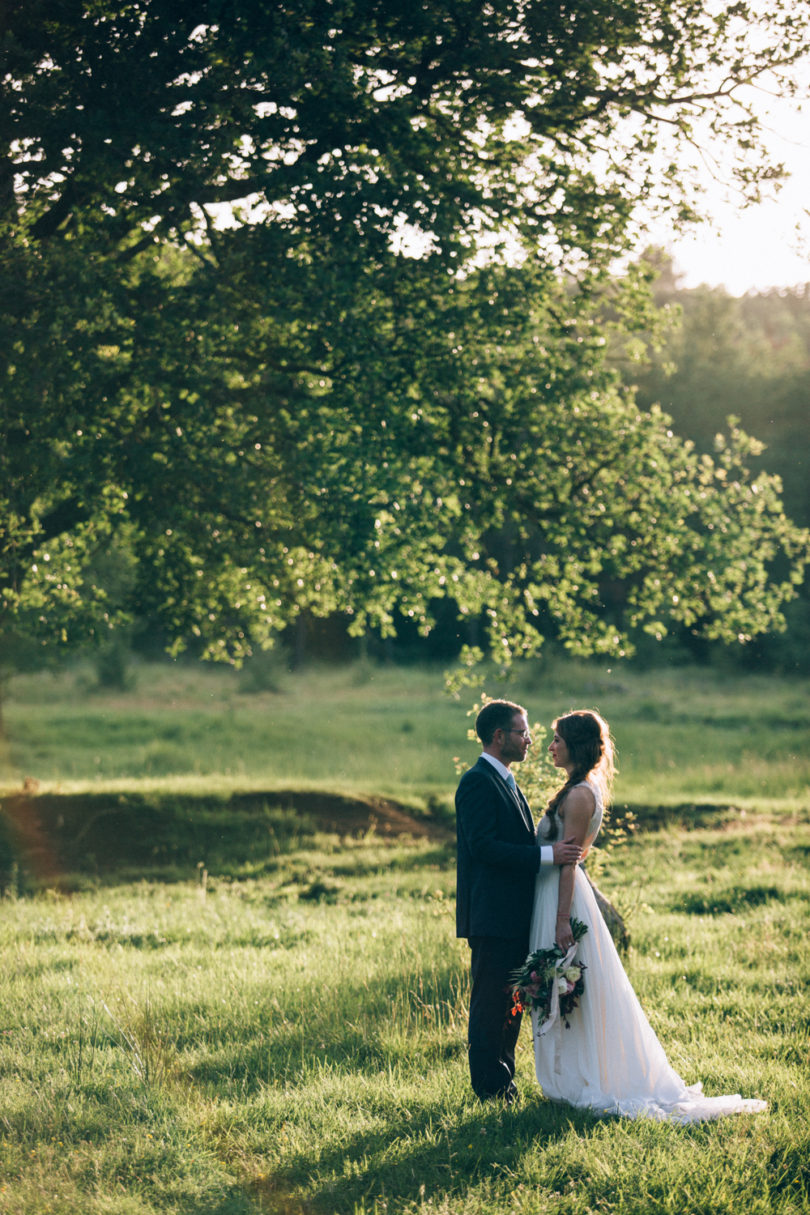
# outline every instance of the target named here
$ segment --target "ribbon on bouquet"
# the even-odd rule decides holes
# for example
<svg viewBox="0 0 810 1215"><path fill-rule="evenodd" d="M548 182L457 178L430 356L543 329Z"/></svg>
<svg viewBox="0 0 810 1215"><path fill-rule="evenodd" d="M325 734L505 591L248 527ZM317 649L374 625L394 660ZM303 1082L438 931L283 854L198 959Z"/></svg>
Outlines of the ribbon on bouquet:
<svg viewBox="0 0 810 1215"><path fill-rule="evenodd" d="M575 941L566 954L564 958L559 961L555 969L552 985L549 1013L545 1021L538 1029L537 1033L541 1036L548 1032L559 1018L560 999L558 986L560 974L572 964L577 951L578 943Z"/></svg>

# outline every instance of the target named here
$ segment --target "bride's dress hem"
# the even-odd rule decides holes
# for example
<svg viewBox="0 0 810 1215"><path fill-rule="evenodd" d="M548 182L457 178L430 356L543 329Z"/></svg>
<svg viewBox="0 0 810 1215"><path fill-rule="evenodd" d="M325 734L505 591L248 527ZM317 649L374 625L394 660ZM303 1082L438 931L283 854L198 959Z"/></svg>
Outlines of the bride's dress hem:
<svg viewBox="0 0 810 1215"><path fill-rule="evenodd" d="M686 1089L687 1093L695 1090L698 1100L678 1102L673 1106L666 1107L641 1101L609 1102L602 1104L593 1104L572 1101L566 1098L549 1096L543 1093L543 1099L561 1110L568 1109L591 1114L596 1117L622 1117L630 1119L648 1119L654 1121L667 1121L685 1126L726 1116L759 1113L767 1109L767 1102L758 1099L744 1098L740 1094L712 1097L703 1095L701 1082Z"/></svg>

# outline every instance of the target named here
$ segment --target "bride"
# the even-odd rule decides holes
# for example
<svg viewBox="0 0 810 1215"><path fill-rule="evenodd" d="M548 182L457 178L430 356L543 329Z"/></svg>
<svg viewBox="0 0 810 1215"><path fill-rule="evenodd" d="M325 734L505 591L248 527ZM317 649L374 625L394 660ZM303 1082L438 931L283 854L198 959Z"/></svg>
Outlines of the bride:
<svg viewBox="0 0 810 1215"><path fill-rule="evenodd" d="M530 941L531 951L550 948L555 941L567 952L574 944L571 916L587 925L587 932L578 943L576 959L585 965L584 991L566 1029L562 1016L540 1028L538 1011L533 1012L536 1073L545 1097L599 1113L672 1120L683 1123L766 1109L766 1102L733 1096L706 1097L700 1083L689 1086L672 1070L628 980L584 872L575 865L561 867L559 877L541 872L536 883ZM564 770L568 779L552 799L538 829L539 845L573 834L586 856L599 831L613 776L613 747L607 723L594 711L574 711L554 721L554 736L549 749L555 766Z"/></svg>

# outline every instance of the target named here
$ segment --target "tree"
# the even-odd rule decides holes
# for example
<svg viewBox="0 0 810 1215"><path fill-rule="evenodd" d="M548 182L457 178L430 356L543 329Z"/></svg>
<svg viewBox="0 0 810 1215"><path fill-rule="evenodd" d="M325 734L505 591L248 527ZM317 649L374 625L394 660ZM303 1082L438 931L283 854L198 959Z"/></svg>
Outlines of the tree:
<svg viewBox="0 0 810 1215"><path fill-rule="evenodd" d="M711 451L715 433L723 428L730 412L738 415L744 428L755 433L767 444L763 458L756 464L782 476L786 508L802 525L810 524L810 497L805 463L807 395L810 372L810 295L808 286L732 297L721 288L680 289L672 276L669 260L653 253L656 278L654 289L655 300L677 315L677 323L670 327L657 354L625 371L627 381L636 387L639 401L645 408L655 401L671 414L679 431L694 441L701 451Z"/></svg>
<svg viewBox="0 0 810 1215"><path fill-rule="evenodd" d="M810 313L806 286L778 292L754 293L735 299L721 289L679 289L667 258L654 254L656 300L677 316L659 350L648 362L622 368L626 383L636 385L638 402L646 409L655 401L671 414L676 430L693 441L701 453L713 453L716 434L724 428L730 412L738 417L742 426L764 440L762 452L751 456L751 469L778 477L785 508L800 526L810 526L810 496L807 472L807 399L810 380ZM790 637L759 642L745 662L757 660L772 668L807 669L807 640L810 621L805 587L805 593L790 609Z"/></svg>
<svg viewBox="0 0 810 1215"><path fill-rule="evenodd" d="M795 5L719 5L711 12L692 0L661 0L647 7L610 1L498 0L413 5L381 0L296 0L296 4L217 0L192 10L178 0L10 1L3 15L5 200L38 242L90 222L102 226L109 245L128 249L199 228L201 208L261 197L273 222L294 232L331 233L337 224L367 239L374 233L389 237L400 218L416 225L442 246L463 243L468 222L498 233L506 223L591 256L622 239L624 222L638 200L684 198L684 152L699 138L735 141L750 152L757 125L745 103L745 88L766 76L771 87L795 88L790 69L805 53L808 15ZM749 156L734 167L738 181L755 195L775 172ZM672 130L682 147L679 165L661 163Z"/></svg>
<svg viewBox="0 0 810 1215"><path fill-rule="evenodd" d="M450 595L466 615L487 611L500 652L528 652L548 626L579 649L622 649L629 628L663 629L671 616L716 635L745 635L773 626L806 557L806 538L784 519L773 483L744 469L752 444L735 433L714 462L698 459L657 413L641 414L606 367L602 351L603 295L609 292L619 333L647 323L635 280L621 293L609 287L604 268L626 245L638 200L657 196L688 218L693 207L686 174L659 166L665 131L687 150L700 128L739 140L739 179L755 193L754 121L735 100L739 87L765 72L786 75L806 45L806 18L787 5L772 6L755 27L744 4L710 13L683 0L642 8L614 4L482 3L210 3L204 13L173 0L8 3L0 18L4 63L0 134L0 335L3 349L2 600L5 621L67 642L105 627L134 604L158 614L175 638L197 635L206 654L239 658L306 609L352 615L356 630L390 628L395 608L429 626L432 601ZM115 597L98 571L111 544L132 564ZM621 585L622 619L603 620L599 590L606 580ZM408 235L421 242L418 259L403 250ZM780 582L768 585L778 561L789 562Z"/></svg>

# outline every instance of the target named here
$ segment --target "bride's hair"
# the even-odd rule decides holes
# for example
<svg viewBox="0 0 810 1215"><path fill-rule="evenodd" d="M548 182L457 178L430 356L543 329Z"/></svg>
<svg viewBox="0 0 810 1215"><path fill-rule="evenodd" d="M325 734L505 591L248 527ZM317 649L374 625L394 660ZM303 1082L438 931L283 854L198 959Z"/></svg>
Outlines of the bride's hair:
<svg viewBox="0 0 810 1215"><path fill-rule="evenodd" d="M587 779L596 784L600 791L604 808L608 807L615 770L614 759L615 750L608 723L594 710L577 710L564 715L554 721L553 727L565 743L573 769L566 782L554 795L549 803L546 813L550 815L556 813L562 801L573 786Z"/></svg>

